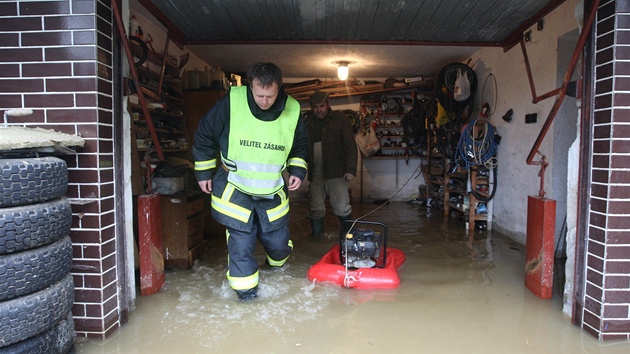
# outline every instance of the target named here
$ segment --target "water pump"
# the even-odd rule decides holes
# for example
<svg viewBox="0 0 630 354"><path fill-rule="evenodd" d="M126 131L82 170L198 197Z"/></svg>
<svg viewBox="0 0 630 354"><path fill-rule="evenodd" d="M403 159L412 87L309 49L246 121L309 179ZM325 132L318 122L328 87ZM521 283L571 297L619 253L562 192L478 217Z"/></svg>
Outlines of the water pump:
<svg viewBox="0 0 630 354"><path fill-rule="evenodd" d="M359 222L362 224L366 223L380 225L383 229L383 235L379 232L375 232L372 228L364 227L351 228L350 223L355 224L360 223L352 220L347 220L342 223L340 241L340 260L343 265L349 268L372 268L376 267L381 268L385 265L386 251L387 228L384 224L375 222Z"/></svg>

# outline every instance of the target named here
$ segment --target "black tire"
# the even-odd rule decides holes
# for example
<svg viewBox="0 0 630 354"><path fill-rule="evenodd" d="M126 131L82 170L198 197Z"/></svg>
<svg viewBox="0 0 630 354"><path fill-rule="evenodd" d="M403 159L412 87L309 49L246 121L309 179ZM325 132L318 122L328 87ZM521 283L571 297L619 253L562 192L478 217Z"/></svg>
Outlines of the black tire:
<svg viewBox="0 0 630 354"><path fill-rule="evenodd" d="M38 335L51 328L62 320L71 310L74 299L74 291L72 274L68 273L64 279L43 290L34 293L29 295L6 301L0 303L0 348L8 346Z"/></svg>
<svg viewBox="0 0 630 354"><path fill-rule="evenodd" d="M67 317L62 320L56 325L49 330L42 333L36 336L0 349L0 354L64 354L69 352L73 345L75 336L73 317L71 311Z"/></svg>
<svg viewBox="0 0 630 354"><path fill-rule="evenodd" d="M69 233L71 227L72 213L69 202L64 198L58 198L58 199L38 204L16 207L0 209L0 255L23 251L54 242L58 240Z"/></svg>
<svg viewBox="0 0 630 354"><path fill-rule="evenodd" d="M26 295L43 289L59 281L70 272L72 261L72 244L69 236L66 236L56 242L51 244L25 251L2 256L0 256L0 301L4 301Z"/></svg>
<svg viewBox="0 0 630 354"><path fill-rule="evenodd" d="M141 38L134 36L129 36L129 42L134 42L134 43L140 47L140 55L141 56L133 58L137 61L134 62L135 67L140 67L146 60L148 56L148 53L149 49L147 45ZM134 44L130 43L130 46Z"/></svg>
<svg viewBox="0 0 630 354"><path fill-rule="evenodd" d="M467 65L459 62L454 62L448 64L442 68L436 78L435 91L436 96L440 104L449 112L458 112L464 109L472 103L477 86L477 78L474 70ZM451 97L453 93L455 82L457 78L457 69L461 69L465 71L470 79L470 96L465 100L460 102L455 100ZM448 93L443 92L443 87L445 87Z"/></svg>
<svg viewBox="0 0 630 354"><path fill-rule="evenodd" d="M2 186L0 193L0 208L31 204L42 202L55 199L65 195L67 191L68 177L67 165L65 161L55 157L44 157L40 158L6 159L0 160L0 182Z"/></svg>

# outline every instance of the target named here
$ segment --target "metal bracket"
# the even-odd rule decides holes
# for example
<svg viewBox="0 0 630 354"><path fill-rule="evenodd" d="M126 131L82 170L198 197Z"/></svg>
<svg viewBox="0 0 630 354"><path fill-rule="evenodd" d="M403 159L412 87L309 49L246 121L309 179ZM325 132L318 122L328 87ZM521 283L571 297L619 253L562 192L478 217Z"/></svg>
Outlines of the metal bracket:
<svg viewBox="0 0 630 354"><path fill-rule="evenodd" d="M589 35L596 15L600 0L594 0L591 6L590 11L580 34L562 84L560 87L537 97L533 81L531 70L525 47L523 40L521 40L521 45L528 75L533 98L533 103L537 103L552 96L556 96L556 99L530 152L526 160L527 164L534 164L532 161L539 148L557 113L560 107L569 87L569 82L574 70L581 55L582 50Z"/></svg>
<svg viewBox="0 0 630 354"><path fill-rule="evenodd" d="M540 169L538 175L540 178L540 187L538 196L541 198L545 198L546 193L544 189L544 177L545 171L549 164L547 159L546 156L539 151L535 152L540 155L541 155L541 160L536 162L531 163L540 165Z"/></svg>

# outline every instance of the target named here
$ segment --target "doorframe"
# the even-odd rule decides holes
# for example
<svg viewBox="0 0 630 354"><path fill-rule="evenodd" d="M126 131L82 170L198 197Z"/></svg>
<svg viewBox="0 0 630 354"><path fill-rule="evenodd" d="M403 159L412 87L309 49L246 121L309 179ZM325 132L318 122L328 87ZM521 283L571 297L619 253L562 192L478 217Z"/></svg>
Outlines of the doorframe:
<svg viewBox="0 0 630 354"><path fill-rule="evenodd" d="M583 68L582 101L580 121L580 138L577 206L577 217L575 251L574 290L572 314L572 322L581 326L583 322L583 317L586 270L586 247L588 231L588 210L589 192L591 187L590 170L592 155L591 143L592 137L592 125L591 118L594 104L593 97L595 59L594 54L594 44L596 32L594 23L583 49ZM585 1L585 9L590 7L591 1Z"/></svg>
<svg viewBox="0 0 630 354"><path fill-rule="evenodd" d="M125 87L124 73L129 71L128 65L124 59L122 44L117 26L113 26L113 72L112 76L114 91L113 89L114 150L115 210L117 271L118 285L120 324L128 322L130 313L135 309L136 291L135 266L135 243L133 222L134 216L131 175L131 138L131 117L127 110L126 100L124 99ZM129 17L129 8L127 0L117 0L122 13L120 17L124 19ZM115 18L111 18L114 23Z"/></svg>

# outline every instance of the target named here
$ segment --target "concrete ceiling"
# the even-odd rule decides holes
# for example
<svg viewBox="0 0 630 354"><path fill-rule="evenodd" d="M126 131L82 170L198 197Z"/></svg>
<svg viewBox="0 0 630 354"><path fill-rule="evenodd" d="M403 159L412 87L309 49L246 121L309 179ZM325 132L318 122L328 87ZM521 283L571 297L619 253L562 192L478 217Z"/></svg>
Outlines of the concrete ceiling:
<svg viewBox="0 0 630 354"><path fill-rule="evenodd" d="M243 74L252 63L259 61L271 61L281 67L286 78L323 79L336 77L336 61L349 61L350 78L401 78L421 76L433 77L443 66L451 62L466 60L470 55L484 47L499 47L508 48L518 43L521 33L565 0L419 0L415 1L391 0L129 0L133 11L146 11L168 29L173 39L183 44L205 62L221 66L224 71Z"/></svg>

